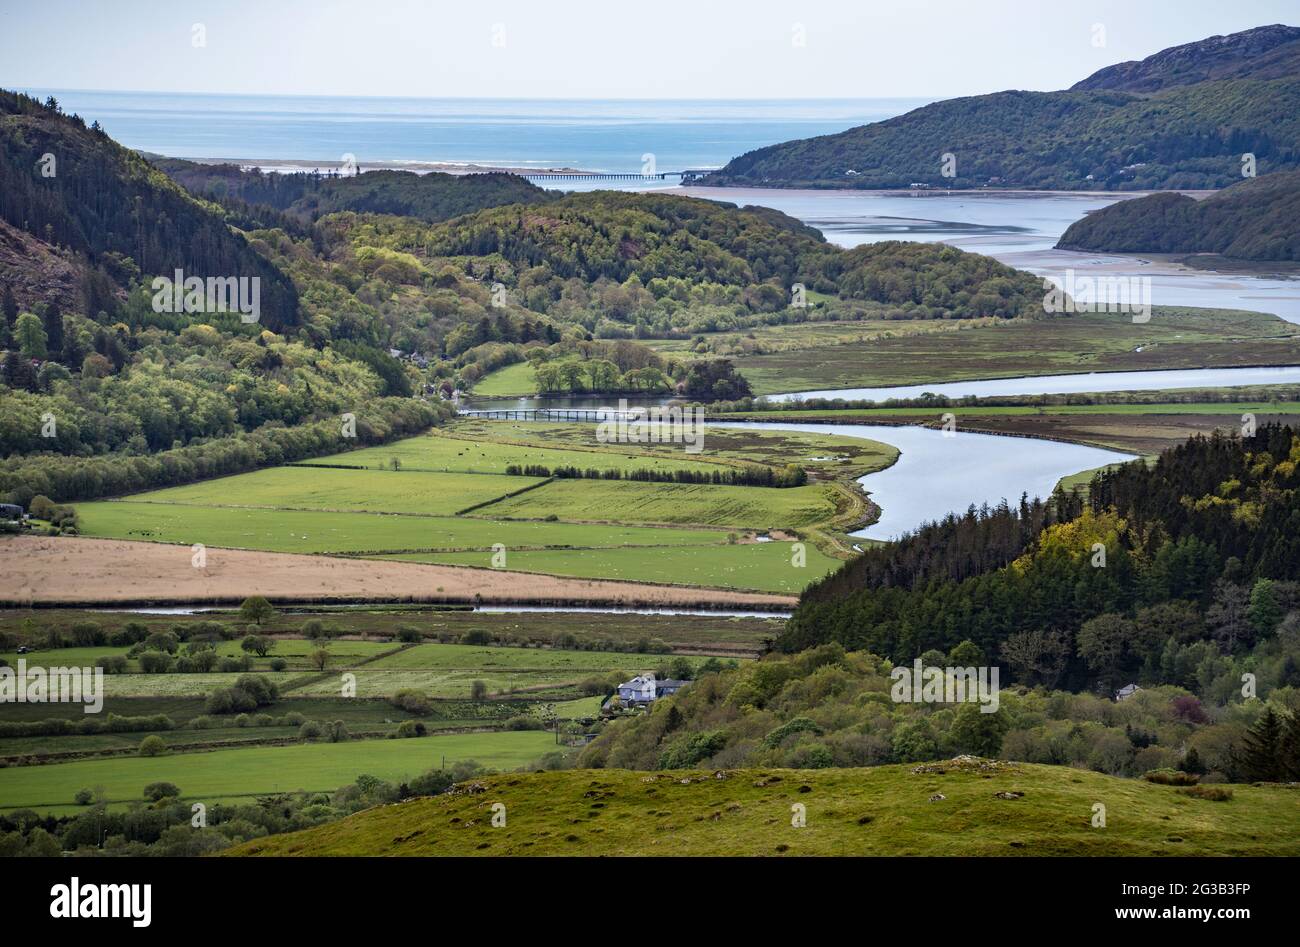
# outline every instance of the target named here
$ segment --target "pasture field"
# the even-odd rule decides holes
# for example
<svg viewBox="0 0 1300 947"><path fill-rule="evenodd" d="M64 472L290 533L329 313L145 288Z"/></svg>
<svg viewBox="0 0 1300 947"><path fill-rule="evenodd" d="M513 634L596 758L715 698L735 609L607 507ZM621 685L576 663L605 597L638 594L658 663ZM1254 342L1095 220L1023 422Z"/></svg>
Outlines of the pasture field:
<svg viewBox="0 0 1300 947"><path fill-rule="evenodd" d="M523 551L508 553L507 566L512 570L587 578L609 578L664 583L724 586L775 592L798 593L807 583L840 566L840 560L829 557L811 543L805 543L805 566L794 567L791 545L785 541L731 545L621 549ZM485 566L489 556L483 553L432 553L386 557L433 563Z"/></svg>
<svg viewBox="0 0 1300 947"><path fill-rule="evenodd" d="M389 696L410 688L435 698L469 698L475 681L482 681L491 696L540 696L547 693L569 690L588 677L629 676L654 669L665 660L659 656L620 652L569 651L549 649L510 648L430 643L409 647L370 662L355 670L358 697ZM294 688L292 695L336 695L340 686L336 675L328 674ZM687 658L696 667L704 658Z"/></svg>
<svg viewBox="0 0 1300 947"><path fill-rule="evenodd" d="M528 522L499 521L486 517L435 517L345 512L303 511L169 504L129 501L77 503L83 536L145 540L185 544L200 542L209 546L255 549L273 552L362 554L407 551L489 550L498 542L511 549L562 547L601 547L695 545L726 542L726 532L536 521ZM189 558L188 548L176 554Z"/></svg>
<svg viewBox="0 0 1300 947"><path fill-rule="evenodd" d="M522 688L567 688L594 674L645 672L664 662L661 656L627 652L490 646L441 643L405 644L345 640L314 643L300 639L278 639L266 658L253 658L253 672L266 672L279 689L281 698L290 702L300 695L339 696L341 672L355 672L359 697L388 697L403 689L416 688L429 696L444 698L470 698L472 683L482 679L491 695L507 694ZM104 675L104 692L109 699L200 697L233 685L244 672L141 673L137 661L131 660L126 673ZM98 657L128 654L125 646L50 650L27 656L28 666L91 666ZM308 664L307 655L321 647L331 656L324 672ZM237 641L219 643L217 651L225 656L243 654ZM291 667L281 672L269 671L269 662L277 656L289 659ZM59 709L76 720L79 707ZM685 659L696 666L706 659L698 657ZM45 716L56 716L47 705ZM13 719L0 711L0 720Z"/></svg>
<svg viewBox="0 0 1300 947"><path fill-rule="evenodd" d="M282 466L133 496L133 501L206 506L224 506L413 514L447 516L544 482L539 478L469 473L433 473L421 471L383 471L294 467Z"/></svg>
<svg viewBox="0 0 1300 947"><path fill-rule="evenodd" d="M520 362L493 371L476 382L473 389L474 395L481 397L506 397L536 393L537 387L535 371L530 363Z"/></svg>
<svg viewBox="0 0 1300 947"><path fill-rule="evenodd" d="M730 356L751 384L756 395L831 388L880 386L1063 373L1300 364L1300 328L1272 315L1232 310L1156 307L1149 322L1135 324L1127 313L1083 313L1041 320L1017 320L967 326L956 332L926 331L858 339L842 334L853 324L843 324L820 337L809 334L810 345L753 354L738 352Z"/></svg>
<svg viewBox="0 0 1300 947"><path fill-rule="evenodd" d="M777 465L797 464L826 478L851 479L888 467L896 461L899 452L892 445L853 437L791 431L728 428L708 423L704 437L704 456L732 462ZM493 434L506 439L557 449L578 447L593 440L595 424L590 423L489 421L467 420L456 424L457 430L482 436ZM683 455L676 445L641 445L643 454L670 461ZM720 415L719 420L730 420L733 415Z"/></svg>
<svg viewBox="0 0 1300 947"><path fill-rule="evenodd" d="M181 787L183 799L199 801L221 797L250 796L298 790L332 792L364 773L399 782L442 765L471 759L491 768L507 770L529 765L556 748L554 734L538 731L502 731L388 740L368 740L243 748L142 758L122 757L0 769L0 807L7 809L67 805L79 789L102 787L107 801L118 802L141 799L144 785L167 780Z"/></svg>
<svg viewBox="0 0 1300 947"><path fill-rule="evenodd" d="M627 612L539 611L489 611L409 605L405 606L318 606L308 609L281 609L261 626L262 633L277 636L276 653L308 648L301 631L308 620L319 620L330 638L330 648L342 651L363 643L382 652L395 647L393 640L403 629L414 629L430 640L454 643L470 632L486 633L494 643L608 651L647 649L642 642L662 642L662 649L686 653L725 656L756 654L783 625L782 617L736 617L724 615L680 615ZM83 651L75 648L47 648L44 643L51 632L64 633L74 624L89 621L110 634L129 624L142 624L151 632L209 623L241 624L235 609L213 609L190 615L163 615L124 611L105 612L70 609L0 609L0 634L38 649L27 658L51 665L69 662L62 656ZM85 649L87 656L98 656L106 649ZM146 711L172 713L176 711L168 708ZM221 645L238 647L238 641Z"/></svg>
<svg viewBox="0 0 1300 947"><path fill-rule="evenodd" d="M808 856L812 855L1013 856L1300 855L1295 789L1278 785L1232 786L1233 798L1224 802L1189 797L1172 787L1059 766L1016 764L991 775L975 772L918 773L911 763L862 769L742 770L644 773L611 768L485 777L486 793L431 797L373 809L316 828L247 842L230 850L227 855L319 856L520 855ZM487 816L492 802L504 802L510 814L507 828L493 829ZM806 806L807 826L792 832L789 816L794 802ZM1092 827L1090 813L1100 801L1111 815L1104 831Z"/></svg>
<svg viewBox="0 0 1300 947"><path fill-rule="evenodd" d="M222 548L492 566L491 551L504 547L523 571L540 574L794 593L850 553L840 531L863 522L871 509L852 480L893 463L898 451L884 444L847 437L716 427L706 433L707 461L685 454L677 445L595 445L595 425L466 421L436 432L303 465L274 468L111 500L78 504L81 534L88 537L206 546L215 564ZM585 469L730 470L741 464L791 465L801 464L815 479L804 487L782 488L612 480L548 480L503 474L507 465L579 466ZM779 568L780 554L733 532L806 530L805 539L822 547L801 570ZM178 561L189 561L188 548L177 550ZM328 574L315 581L328 590Z"/></svg>
<svg viewBox="0 0 1300 947"><path fill-rule="evenodd" d="M714 470L718 465L700 456L692 457L678 450L670 454L636 450L629 446L608 447L595 441L595 425L588 425L583 439L575 439L569 447L549 447L528 436L527 425L508 422L464 420L442 429L386 445L317 458L305 463L322 466L357 466L391 470L391 460L396 457L402 471L456 472L504 474L508 465L540 465L553 469L562 466L596 469Z"/></svg>
<svg viewBox="0 0 1300 947"><path fill-rule="evenodd" d="M498 501L483 509L481 513L506 518L538 518L552 514L566 520L584 520L596 522L649 523L719 526L765 530L798 528L828 520L839 512L831 490L820 484L778 489L698 484L557 480L524 494Z"/></svg>

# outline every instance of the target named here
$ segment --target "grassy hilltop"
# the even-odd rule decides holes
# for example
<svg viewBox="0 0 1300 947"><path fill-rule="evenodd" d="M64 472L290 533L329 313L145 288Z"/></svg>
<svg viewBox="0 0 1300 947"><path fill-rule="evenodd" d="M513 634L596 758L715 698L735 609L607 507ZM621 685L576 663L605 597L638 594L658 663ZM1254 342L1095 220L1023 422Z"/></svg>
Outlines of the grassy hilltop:
<svg viewBox="0 0 1300 947"><path fill-rule="evenodd" d="M302 832L253 841L228 851L235 855L776 855L1300 855L1300 790L1282 787L1235 786L1227 802L1196 798L1171 787L1054 766L996 763L966 758L966 762L829 770L756 770L646 772L595 770L500 775L461 785L453 794L369 809L344 820ZM506 805L506 826L495 829L491 823L494 803ZM795 804L806 806L806 827L792 827ZM1093 827L1094 804L1106 806L1106 827Z"/></svg>

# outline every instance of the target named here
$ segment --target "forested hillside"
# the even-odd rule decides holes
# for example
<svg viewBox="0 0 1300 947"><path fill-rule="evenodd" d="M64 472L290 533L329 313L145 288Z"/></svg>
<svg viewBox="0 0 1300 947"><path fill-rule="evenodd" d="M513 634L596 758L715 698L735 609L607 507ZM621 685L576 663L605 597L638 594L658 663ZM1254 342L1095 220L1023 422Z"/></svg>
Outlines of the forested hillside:
<svg viewBox="0 0 1300 947"><path fill-rule="evenodd" d="M956 753L1077 766L1115 775L1236 782L1294 780L1300 773L1300 437L1292 427L1267 427L1250 437L1196 437L1164 454L1150 467L1138 461L1095 477L1087 499L1059 496L1048 506L1036 503L951 517L895 544L873 548L807 590L776 646L787 653L734 669L714 669L648 714L617 721L583 751L579 766L655 769L746 767L823 768L946 759ZM917 662L924 668L999 668L998 701L899 699L890 670Z"/></svg>
<svg viewBox="0 0 1300 947"><path fill-rule="evenodd" d="M1214 646L1225 657L1239 654L1265 636L1265 623L1295 604L1300 568L1300 436L1290 427L1268 426L1249 437L1199 436L1163 453L1150 468L1138 461L1097 475L1085 500L1058 494L1050 508L1022 503L1021 509L974 510L922 530L896 544L870 550L806 590L777 647L790 652L830 642L906 661L929 649L948 650L969 639L986 655L1008 658L1019 680L1036 680L1051 665L1050 681L1077 687L1118 681L1178 662L1178 648Z"/></svg>
<svg viewBox="0 0 1300 947"><path fill-rule="evenodd" d="M376 170L350 176L309 173L268 173L258 169L242 170L233 164L208 164L150 155L150 162L191 192L251 216L261 208L274 209L304 223L340 211L401 215L435 222L488 207L516 203L542 204L555 198L555 193L541 188L516 175L504 173L457 175L438 173L422 174L391 170Z"/></svg>
<svg viewBox="0 0 1300 947"><path fill-rule="evenodd" d="M1104 76L1060 92L1010 91L938 102L888 120L821 137L780 143L739 156L703 183L720 185L786 187L907 188L913 185L943 188L1006 187L1087 190L1193 189L1225 187L1240 179L1242 154L1254 154L1261 174L1300 167L1300 80L1294 43L1289 40L1257 58L1238 56L1222 67L1213 65L1211 51L1222 44L1209 40L1194 45L1205 55L1183 54L1174 60L1207 63L1177 71L1157 55L1127 70L1143 94L1123 90L1131 84ZM944 175L944 155L953 156L952 175ZM1186 84L1181 79L1203 76L1207 79Z"/></svg>
<svg viewBox="0 0 1300 947"><path fill-rule="evenodd" d="M1274 24L1169 48L1143 60L1120 63L1102 69L1071 87L1071 91L1105 89L1149 94L1164 89L1205 81L1236 78L1272 79L1300 74L1300 28Z"/></svg>
<svg viewBox="0 0 1300 947"><path fill-rule="evenodd" d="M25 95L0 90L0 219L53 245L64 247L84 260L81 294L88 310L111 309L115 286L129 285L145 274L170 274L178 268L192 274L216 274L261 279L261 324L275 332L297 324L297 297L293 285L226 225L214 207L197 201L139 156L112 141L96 124L89 127L77 116L64 116L53 99L43 104ZM24 307L55 299L19 299ZM66 308L72 300L59 300Z"/></svg>
<svg viewBox="0 0 1300 947"><path fill-rule="evenodd" d="M1117 203L1093 212L1069 227L1057 245L1058 249L1110 252L1179 253L1211 253L1234 259L1258 261L1300 261L1300 171L1289 171L1243 180L1201 201L1182 194L1156 194Z"/></svg>

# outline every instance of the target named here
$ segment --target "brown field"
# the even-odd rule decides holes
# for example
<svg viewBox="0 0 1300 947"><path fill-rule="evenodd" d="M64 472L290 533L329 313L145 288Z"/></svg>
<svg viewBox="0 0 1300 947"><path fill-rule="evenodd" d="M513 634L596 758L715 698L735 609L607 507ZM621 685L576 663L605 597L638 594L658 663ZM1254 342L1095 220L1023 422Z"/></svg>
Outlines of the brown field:
<svg viewBox="0 0 1300 947"><path fill-rule="evenodd" d="M17 536L0 539L0 573L5 580L0 592L1 604L226 603L257 595L280 602L469 602L529 604L606 604L632 606L678 606L784 608L794 605L794 597L610 581L573 579L504 571L392 561L353 560L320 556L208 548L206 569L193 568L189 547L155 543L64 537Z"/></svg>

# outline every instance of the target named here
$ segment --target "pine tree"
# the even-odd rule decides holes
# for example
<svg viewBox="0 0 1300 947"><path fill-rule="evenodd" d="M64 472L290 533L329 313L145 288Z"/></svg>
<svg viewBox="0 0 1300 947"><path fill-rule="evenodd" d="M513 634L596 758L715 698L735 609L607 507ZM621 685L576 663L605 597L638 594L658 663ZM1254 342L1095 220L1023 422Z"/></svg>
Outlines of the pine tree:
<svg viewBox="0 0 1300 947"><path fill-rule="evenodd" d="M47 307L44 316L44 322L47 350L53 357L58 358L62 353L64 342L63 319L61 310L57 302L50 302Z"/></svg>
<svg viewBox="0 0 1300 947"><path fill-rule="evenodd" d="M1283 725L1279 748L1280 765L1285 779L1296 781L1300 781L1300 712L1292 712L1287 718Z"/></svg>
<svg viewBox="0 0 1300 947"><path fill-rule="evenodd" d="M15 325L19 309L10 285L6 283L2 293L0 293L0 310L2 310L8 328L12 329Z"/></svg>
<svg viewBox="0 0 1300 947"><path fill-rule="evenodd" d="M1245 781L1281 782L1284 777L1280 754L1282 738L1282 724L1270 705L1259 720L1246 733L1241 750L1233 754Z"/></svg>

